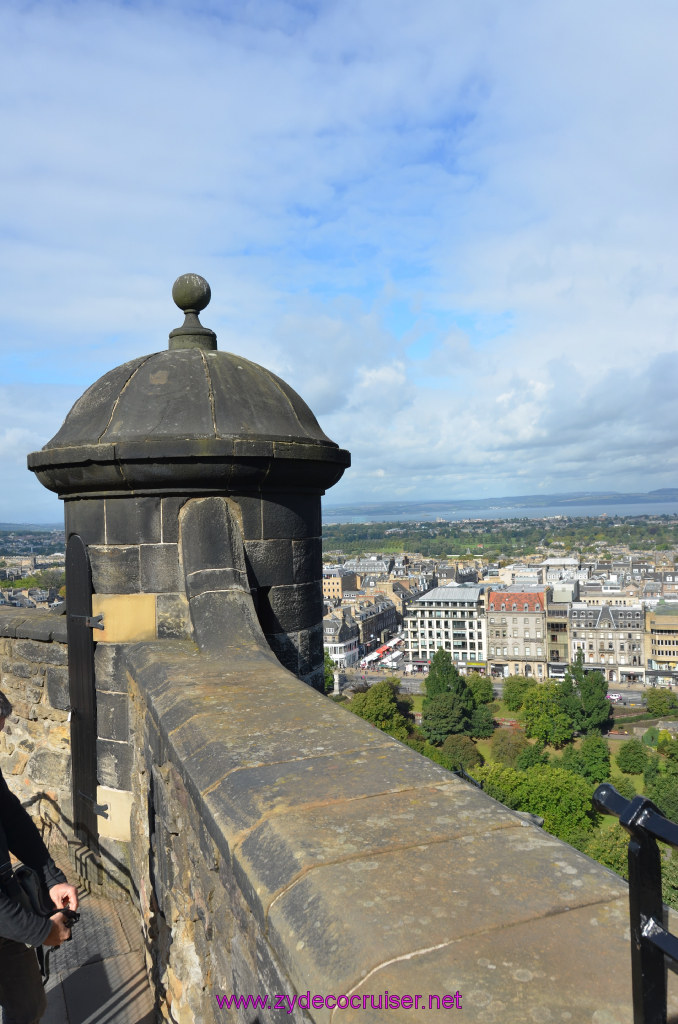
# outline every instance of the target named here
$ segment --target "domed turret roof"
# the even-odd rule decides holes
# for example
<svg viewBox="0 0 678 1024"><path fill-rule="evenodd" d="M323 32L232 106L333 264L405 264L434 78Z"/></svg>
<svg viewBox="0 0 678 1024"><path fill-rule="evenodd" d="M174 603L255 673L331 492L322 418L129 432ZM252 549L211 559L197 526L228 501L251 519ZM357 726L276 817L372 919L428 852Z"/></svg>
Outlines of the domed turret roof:
<svg viewBox="0 0 678 1024"><path fill-rule="evenodd" d="M92 485L97 488L95 465L109 469L98 477L99 487L118 487L121 481L136 478L136 486L153 486L150 467L140 474L126 471L127 463L156 462L165 464L164 483L176 460L194 463L259 458L333 463L337 480L351 458L324 434L311 410L296 392L280 378L258 364L231 353L217 351L215 334L201 325L197 315L210 300L210 286L199 276L191 273L176 280L172 296L185 314L184 324L170 333L170 349L132 360L103 375L77 400L59 431L41 451L30 454L28 464L46 486L65 493L72 490L63 471L68 467L81 466L71 483L80 491L88 464L92 469ZM207 475L213 478L216 467L212 465Z"/></svg>

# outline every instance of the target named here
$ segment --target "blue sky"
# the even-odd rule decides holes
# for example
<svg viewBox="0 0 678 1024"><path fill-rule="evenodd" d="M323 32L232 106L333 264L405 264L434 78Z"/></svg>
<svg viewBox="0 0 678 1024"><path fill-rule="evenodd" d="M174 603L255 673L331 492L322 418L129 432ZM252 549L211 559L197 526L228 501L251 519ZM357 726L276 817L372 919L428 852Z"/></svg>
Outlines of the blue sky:
<svg viewBox="0 0 678 1024"><path fill-rule="evenodd" d="M162 349L180 318L170 299L171 282L183 271L202 273L211 283L213 300L201 319L218 334L219 346L264 364L284 377L310 404L328 435L353 454L353 466L325 501L470 497L585 489L643 490L676 484L678 421L677 85L678 8L667 0L586 0L344 0L340 2L17 2L5 0L0 11L0 184L0 521L59 521L62 508L25 470L25 455L51 439L73 402L96 377L129 358Z"/></svg>

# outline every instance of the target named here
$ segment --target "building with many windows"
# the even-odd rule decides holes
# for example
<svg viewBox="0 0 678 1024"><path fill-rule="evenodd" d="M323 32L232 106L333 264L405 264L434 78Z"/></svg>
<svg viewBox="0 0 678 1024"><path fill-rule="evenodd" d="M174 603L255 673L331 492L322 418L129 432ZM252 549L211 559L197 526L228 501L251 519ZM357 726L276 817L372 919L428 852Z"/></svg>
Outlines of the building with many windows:
<svg viewBox="0 0 678 1024"><path fill-rule="evenodd" d="M415 665L428 664L436 650L441 647L448 651L460 668L484 671L486 660L485 645L484 590L482 586L449 586L437 587L413 601L409 607L405 620L407 632L407 660Z"/></svg>
<svg viewBox="0 0 678 1024"><path fill-rule="evenodd" d="M644 612L641 606L593 606L580 602L574 602L570 611L570 626L571 662L575 661L579 650L583 653L585 669L602 671L609 683L623 682L630 683L644 682Z"/></svg>
<svg viewBox="0 0 678 1024"><path fill-rule="evenodd" d="M501 590L491 590L487 596L487 630L488 664L492 673L496 675L522 675L540 680L547 678L547 662L545 632L548 589L541 587L530 588L508 587Z"/></svg>
<svg viewBox="0 0 678 1024"><path fill-rule="evenodd" d="M678 602L674 601L670 603L661 602L653 609L645 612L645 640L646 682L655 686L678 686Z"/></svg>
<svg viewBox="0 0 678 1024"><path fill-rule="evenodd" d="M356 664L359 659L359 627L352 617L348 609L342 613L337 614L331 613L323 617L323 643L324 649L338 668L343 669Z"/></svg>

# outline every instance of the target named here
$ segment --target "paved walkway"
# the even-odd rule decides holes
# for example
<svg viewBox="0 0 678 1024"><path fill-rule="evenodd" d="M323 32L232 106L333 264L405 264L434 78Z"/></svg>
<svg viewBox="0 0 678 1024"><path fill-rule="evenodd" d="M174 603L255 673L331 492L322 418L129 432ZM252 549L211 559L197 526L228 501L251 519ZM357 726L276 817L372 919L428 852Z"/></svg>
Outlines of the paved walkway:
<svg viewBox="0 0 678 1024"><path fill-rule="evenodd" d="M53 952L50 958L50 978L46 987L48 1008L41 1024L156 1024L153 1002L145 971L143 947L138 920L132 908L126 903L97 898L85 893L80 900L81 916L73 931L72 940Z"/></svg>

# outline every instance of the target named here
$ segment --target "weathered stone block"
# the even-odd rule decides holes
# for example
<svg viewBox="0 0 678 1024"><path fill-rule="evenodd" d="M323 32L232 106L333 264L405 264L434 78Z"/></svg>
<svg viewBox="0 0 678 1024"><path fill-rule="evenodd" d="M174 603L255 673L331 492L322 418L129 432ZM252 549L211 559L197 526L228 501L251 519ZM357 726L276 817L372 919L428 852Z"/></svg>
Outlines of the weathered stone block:
<svg viewBox="0 0 678 1024"><path fill-rule="evenodd" d="M183 497L163 497L161 500L161 525L162 529L161 540L164 543L177 543L179 538L179 513L181 508L187 499Z"/></svg>
<svg viewBox="0 0 678 1024"><path fill-rule="evenodd" d="M239 508L243 535L246 541L263 539L262 503L260 497L242 496L234 498Z"/></svg>
<svg viewBox="0 0 678 1024"><path fill-rule="evenodd" d="M88 550L92 571L93 592L107 594L122 594L137 593L140 589L140 570L139 547L135 545L111 545L107 546L90 546Z"/></svg>
<svg viewBox="0 0 678 1024"><path fill-rule="evenodd" d="M264 539L280 539L285 538L298 540L321 536L320 499L314 496L300 495L280 495L277 499L268 497L262 500L262 534Z"/></svg>
<svg viewBox="0 0 678 1024"><path fill-rule="evenodd" d="M287 633L283 632L274 634L267 634L266 639L276 657L284 668L291 672L296 676L299 674L299 652L298 648L299 640L299 634L294 632Z"/></svg>
<svg viewBox="0 0 678 1024"><path fill-rule="evenodd" d="M131 790L132 749L129 743L101 738L97 738L97 777L100 784L116 789Z"/></svg>
<svg viewBox="0 0 678 1024"><path fill-rule="evenodd" d="M28 609L25 621L16 627L16 637L29 638L38 641L48 642L52 639L54 619L49 613Z"/></svg>
<svg viewBox="0 0 678 1024"><path fill-rule="evenodd" d="M169 593L167 594L158 594L156 601L156 618L158 639L186 639L191 637L192 631L188 601L187 597L182 593Z"/></svg>
<svg viewBox="0 0 678 1024"><path fill-rule="evenodd" d="M299 632L298 637L299 661L299 675L304 676L322 669L323 665L323 633L322 622Z"/></svg>
<svg viewBox="0 0 678 1024"><path fill-rule="evenodd" d="M31 640L18 640L16 644L15 653L16 658L34 662L53 665L67 665L67 649L64 645L52 642L47 643Z"/></svg>
<svg viewBox="0 0 678 1024"><path fill-rule="evenodd" d="M95 669L95 680L97 690L127 693L128 689L124 660L126 649L126 644L96 644L94 657Z"/></svg>
<svg viewBox="0 0 678 1024"><path fill-rule="evenodd" d="M57 751L46 748L42 748L35 751L30 757L26 766L26 773L33 783L50 786L57 789L70 785L71 760L69 751Z"/></svg>
<svg viewBox="0 0 678 1024"><path fill-rule="evenodd" d="M152 544L161 542L161 534L160 497L131 497L109 498L105 499L106 511L106 544Z"/></svg>
<svg viewBox="0 0 678 1024"><path fill-rule="evenodd" d="M212 569L202 569L186 575L186 589L190 600L204 593L233 590L242 591L248 591L249 585L246 571L235 568L216 568Z"/></svg>
<svg viewBox="0 0 678 1024"><path fill-rule="evenodd" d="M309 628L322 620L322 593L317 583L272 587L267 594L259 595L258 614L265 633L279 633L285 631L296 631Z"/></svg>
<svg viewBox="0 0 678 1024"><path fill-rule="evenodd" d="M70 707L69 684L68 670L60 667L48 667L46 674L46 680L48 699L51 707L59 710L68 711Z"/></svg>
<svg viewBox="0 0 678 1024"><path fill-rule="evenodd" d="M127 694L104 691L99 691L97 698L97 723L98 735L103 739L108 739L124 741L128 741L129 737L128 702Z"/></svg>
<svg viewBox="0 0 678 1024"><path fill-rule="evenodd" d="M293 561L293 568L292 583L308 583L322 580L322 547L318 539L292 541ZM291 581L289 576L287 582Z"/></svg>
<svg viewBox="0 0 678 1024"><path fill-rule="evenodd" d="M146 545L142 544L140 548L141 566L141 590L146 593L166 593L180 591L184 585L178 559L178 549L175 543Z"/></svg>
<svg viewBox="0 0 678 1024"><path fill-rule="evenodd" d="M10 674L16 679L21 679L25 680L30 678L40 671L40 666L35 662L23 662L17 661L15 662L7 662L3 664L3 673Z"/></svg>
<svg viewBox="0 0 678 1024"><path fill-rule="evenodd" d="M247 541L245 545L248 574L251 584L257 587L290 584L293 580L292 542L288 540L265 540L261 541Z"/></svg>
<svg viewBox="0 0 678 1024"><path fill-rule="evenodd" d="M67 539L72 533L80 536L85 544L102 544L106 543L104 502L100 499L70 499L65 501L65 530Z"/></svg>

